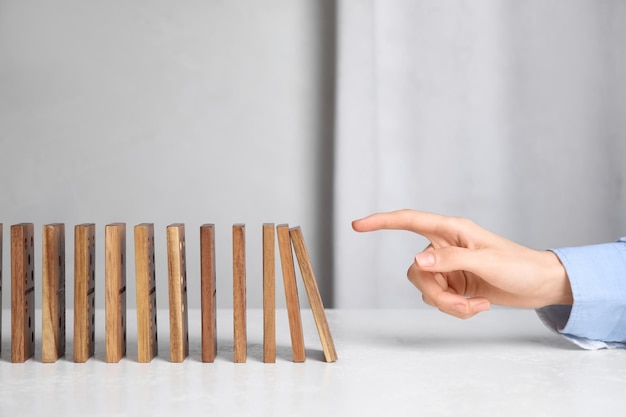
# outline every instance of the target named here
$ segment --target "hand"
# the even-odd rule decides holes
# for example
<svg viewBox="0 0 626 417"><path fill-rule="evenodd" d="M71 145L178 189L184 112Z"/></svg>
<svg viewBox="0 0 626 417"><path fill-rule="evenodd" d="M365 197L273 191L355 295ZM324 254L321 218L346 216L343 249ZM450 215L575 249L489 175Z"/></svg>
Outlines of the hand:
<svg viewBox="0 0 626 417"><path fill-rule="evenodd" d="M467 219L410 210L402 210L393 212L375 214L353 222L354 231L363 232L385 229L406 230L425 236L431 244L417 256L408 271L408 278L422 293L424 302L458 318L468 318L489 309L491 304L529 308L538 308L554 304L572 304L573 300L571 288L564 268L555 254L549 251L538 251L522 246L486 230Z"/></svg>

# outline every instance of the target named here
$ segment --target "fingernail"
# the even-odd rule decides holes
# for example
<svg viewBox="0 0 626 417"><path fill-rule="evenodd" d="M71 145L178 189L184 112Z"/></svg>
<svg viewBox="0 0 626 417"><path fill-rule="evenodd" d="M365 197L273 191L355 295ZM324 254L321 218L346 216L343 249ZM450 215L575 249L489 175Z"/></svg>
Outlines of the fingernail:
<svg viewBox="0 0 626 417"><path fill-rule="evenodd" d="M435 264L435 258L433 254L428 252L425 252L418 254L415 259L419 266L425 267L432 266Z"/></svg>
<svg viewBox="0 0 626 417"><path fill-rule="evenodd" d="M455 304L453 307L454 310L459 313L463 313L463 314L467 313L467 306L464 304Z"/></svg>

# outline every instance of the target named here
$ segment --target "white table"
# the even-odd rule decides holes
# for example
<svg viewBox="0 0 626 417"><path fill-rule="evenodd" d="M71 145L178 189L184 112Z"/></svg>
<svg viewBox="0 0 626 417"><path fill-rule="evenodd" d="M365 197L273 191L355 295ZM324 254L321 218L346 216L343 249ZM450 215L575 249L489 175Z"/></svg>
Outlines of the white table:
<svg viewBox="0 0 626 417"><path fill-rule="evenodd" d="M292 363L286 311L277 311L278 360L275 364L262 364L262 311L248 311L248 363L232 363L232 311L218 310L218 359L212 364L200 362L200 315L198 310L190 310L190 357L182 364L169 363L167 310L159 311L159 356L150 364L137 364L134 310L128 313L128 357L117 364L104 364L103 311L98 311L96 356L83 365L71 362L72 312L68 312L68 356L54 364L42 364L39 339L35 357L23 364L10 364L10 317L8 309L3 312L2 347L0 366L0 416L77 415L188 415L321 416L325 415L418 416L569 416L622 415L626 409L626 351L582 351L545 329L532 311L496 309L468 321L461 321L432 310L355 310L327 312L339 357L336 363L323 363L321 348L310 311L302 310L308 357L306 363Z"/></svg>

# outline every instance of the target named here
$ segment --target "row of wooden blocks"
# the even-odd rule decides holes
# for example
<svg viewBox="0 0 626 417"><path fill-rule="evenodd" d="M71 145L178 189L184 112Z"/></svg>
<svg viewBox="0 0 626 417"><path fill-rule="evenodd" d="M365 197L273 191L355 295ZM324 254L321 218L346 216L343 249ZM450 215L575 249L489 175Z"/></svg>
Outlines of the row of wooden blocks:
<svg viewBox="0 0 626 417"><path fill-rule="evenodd" d="M275 235L278 240L294 362L301 362L306 359L293 256L295 252L326 360L332 362L338 359L303 236L300 228L267 223L262 226L263 252L263 361L272 364L276 359L275 306ZM11 225L11 362L24 362L34 354L35 340L35 304L34 227L32 223ZM54 362L65 354L65 224L43 225L42 306L42 362ZM105 226L105 361L117 363L126 353L126 224L114 223ZM94 354L95 338L95 224L75 225L74 236L74 318L73 361L85 362ZM151 222L134 226L137 322L138 362L150 362L157 354L156 283L154 245L154 226ZM189 352L185 236L184 224L167 225L168 280L170 333L170 358L172 362L182 362ZM200 226L202 362L214 362L217 353L216 320L215 232L213 223ZM232 226L233 257L233 292L234 362L243 363L247 358L245 224L236 224ZM0 224L0 315L2 295L2 224Z"/></svg>

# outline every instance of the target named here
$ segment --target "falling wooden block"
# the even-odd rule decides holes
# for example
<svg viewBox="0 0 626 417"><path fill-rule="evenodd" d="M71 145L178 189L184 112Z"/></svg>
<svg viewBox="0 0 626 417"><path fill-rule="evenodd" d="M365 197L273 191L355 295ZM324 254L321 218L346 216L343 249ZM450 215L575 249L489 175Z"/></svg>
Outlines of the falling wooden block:
<svg viewBox="0 0 626 417"><path fill-rule="evenodd" d="M42 234L43 244L42 286L42 363L52 363L65 354L65 228L64 224L50 224L43 226Z"/></svg>
<svg viewBox="0 0 626 417"><path fill-rule="evenodd" d="M247 359L247 341L246 318L246 271L245 248L245 224L235 224L232 229L233 235L233 305L234 339L234 363L245 363Z"/></svg>
<svg viewBox="0 0 626 417"><path fill-rule="evenodd" d="M150 223L145 223L134 226L134 231L136 287L137 327L138 363L148 363L158 354L157 324L156 289L155 261L154 225Z"/></svg>
<svg viewBox="0 0 626 417"><path fill-rule="evenodd" d="M84 363L94 354L95 340L95 227L93 223L75 225L74 232L74 332L73 355L74 362Z"/></svg>
<svg viewBox="0 0 626 417"><path fill-rule="evenodd" d="M266 363L274 363L276 359L275 302L275 232L273 223L265 223L262 228L263 248L263 314L264 322L263 345L263 361Z"/></svg>
<svg viewBox="0 0 626 417"><path fill-rule="evenodd" d="M306 358L303 334L299 302L295 274L292 249L291 245L288 225L282 224L276 227L281 262L289 323L292 344L293 362L304 362Z"/></svg>
<svg viewBox="0 0 626 417"><path fill-rule="evenodd" d="M35 342L34 338L35 320L34 313L35 309L34 296L34 227L32 223L24 223L11 226L11 266L12 270L11 301L11 360L15 363L24 362L34 354Z"/></svg>
<svg viewBox="0 0 626 417"><path fill-rule="evenodd" d="M201 276L201 317L202 349L202 362L214 362L217 352L216 321L216 280L215 257L215 232L213 224L205 224L200 227Z"/></svg>
<svg viewBox="0 0 626 417"><path fill-rule="evenodd" d="M167 227L168 275L170 330L170 358L172 362L182 362L188 354L188 333L187 292L185 254L185 233L183 224L172 224Z"/></svg>
<svg viewBox="0 0 626 417"><path fill-rule="evenodd" d="M326 362L333 362L337 360L337 356L335 348L319 291L313 270L308 253L300 227L290 228L290 234L293 244L307 294L309 302L320 338Z"/></svg>
<svg viewBox="0 0 626 417"><path fill-rule="evenodd" d="M105 226L105 351L105 359L107 363L114 363L119 362L126 352L126 244L125 223L114 223Z"/></svg>

